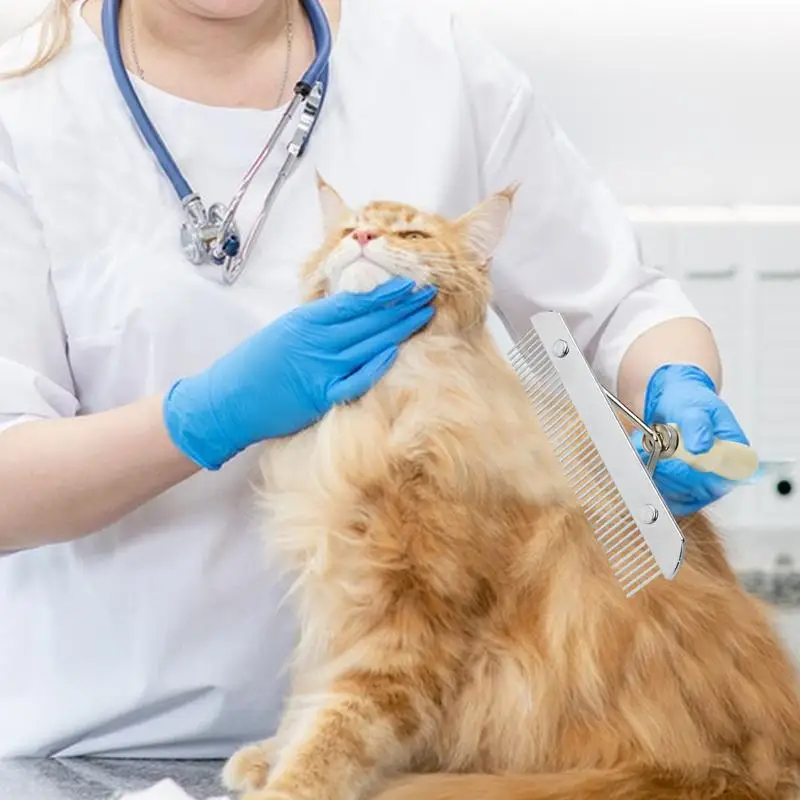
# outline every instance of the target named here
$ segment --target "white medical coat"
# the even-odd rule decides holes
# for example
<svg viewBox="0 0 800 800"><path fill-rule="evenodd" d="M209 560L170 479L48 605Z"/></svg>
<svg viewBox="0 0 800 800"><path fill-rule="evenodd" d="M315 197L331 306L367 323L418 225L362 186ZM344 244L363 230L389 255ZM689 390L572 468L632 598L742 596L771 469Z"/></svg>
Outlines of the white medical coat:
<svg viewBox="0 0 800 800"><path fill-rule="evenodd" d="M342 22L333 53L329 96L311 147L278 199L241 281L227 288L200 277L179 251L180 208L172 189L141 142L115 86L102 45L76 12L74 39L69 51L44 71L0 85L0 425L103 411L167 389L177 377L198 371L298 302L298 266L321 239L321 223L314 178L315 168L354 206L378 198L404 201L451 216L463 213L488 193L520 180L513 222L492 269L498 308L514 337L527 330L529 315L546 308L563 312L602 380L613 385L621 358L633 339L648 327L673 317L698 315L677 284L640 264L629 224L606 188L584 164L538 101L526 77L435 0L343 0ZM256 453L251 449L216 473L200 473L115 524L79 541L0 556L0 756L92 754L171 757L224 757L242 742L272 733L287 683L283 668L294 634L291 611L278 606L284 587L263 558L252 491ZM187 178L208 201L228 201L281 112L208 107L169 95L133 78L143 102ZM238 218L247 232L283 157L276 156L262 171ZM19 41L4 48L0 60L8 67L20 58Z"/></svg>

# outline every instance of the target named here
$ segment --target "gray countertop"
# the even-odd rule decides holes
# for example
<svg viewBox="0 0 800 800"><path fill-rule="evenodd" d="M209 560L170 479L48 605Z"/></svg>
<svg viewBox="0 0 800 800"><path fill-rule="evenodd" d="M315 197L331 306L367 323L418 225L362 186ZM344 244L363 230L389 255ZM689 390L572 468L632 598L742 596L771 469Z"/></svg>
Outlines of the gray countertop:
<svg viewBox="0 0 800 800"><path fill-rule="evenodd" d="M72 758L68 759L26 759L0 760L0 800L110 800L122 792L140 791L166 778L171 778L196 800L207 800L227 795L220 782L220 774L224 761L169 761L117 759Z"/></svg>

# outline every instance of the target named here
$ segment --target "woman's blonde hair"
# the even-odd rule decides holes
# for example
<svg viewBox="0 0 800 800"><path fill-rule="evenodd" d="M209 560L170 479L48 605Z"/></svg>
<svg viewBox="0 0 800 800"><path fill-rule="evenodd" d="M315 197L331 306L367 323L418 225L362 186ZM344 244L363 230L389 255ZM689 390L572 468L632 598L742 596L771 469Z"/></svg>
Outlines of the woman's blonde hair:
<svg viewBox="0 0 800 800"><path fill-rule="evenodd" d="M29 63L18 69L0 74L0 78L6 78L17 77L31 73L43 67L52 61L68 46L71 36L71 7L74 0L51 0L49 5L38 19L33 24L41 23L41 30L36 54Z"/></svg>

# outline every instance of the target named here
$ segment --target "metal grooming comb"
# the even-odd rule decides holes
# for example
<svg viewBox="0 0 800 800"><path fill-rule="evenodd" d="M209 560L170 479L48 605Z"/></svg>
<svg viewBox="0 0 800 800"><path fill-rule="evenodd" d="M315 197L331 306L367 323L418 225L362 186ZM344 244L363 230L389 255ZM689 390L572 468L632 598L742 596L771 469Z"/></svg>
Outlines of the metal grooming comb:
<svg viewBox="0 0 800 800"><path fill-rule="evenodd" d="M735 480L747 477L758 469L758 459L752 448L719 440L707 455L693 456L681 448L679 430L673 425L648 426L622 402L598 383L560 314L545 311L531 318L533 329L514 346L508 356L523 385L572 490L626 595L630 597L661 575L673 580L683 560L685 538L651 477L660 458L678 457L700 469L717 472ZM612 407L619 410L643 431L643 446L650 456L645 466Z"/></svg>

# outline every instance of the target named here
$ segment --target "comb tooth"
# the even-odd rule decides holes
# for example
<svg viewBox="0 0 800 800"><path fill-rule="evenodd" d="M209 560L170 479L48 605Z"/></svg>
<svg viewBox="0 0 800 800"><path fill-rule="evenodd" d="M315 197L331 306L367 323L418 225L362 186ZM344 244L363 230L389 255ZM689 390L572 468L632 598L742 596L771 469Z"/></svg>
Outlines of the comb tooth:
<svg viewBox="0 0 800 800"><path fill-rule="evenodd" d="M603 536L606 546L610 547L626 534L628 529L629 515L626 507L620 501L615 499L612 505L605 515L609 522L613 522L613 529Z"/></svg>
<svg viewBox="0 0 800 800"><path fill-rule="evenodd" d="M597 509L597 515L603 515L604 520L597 528L599 538L608 550L617 540L617 539L625 535L626 529L624 524L627 516L627 509L621 504L617 504L607 511L601 509Z"/></svg>
<svg viewBox="0 0 800 800"><path fill-rule="evenodd" d="M565 427L568 426L572 430L576 432L571 439L575 438L568 443L576 449L587 449L583 429L581 421L560 413L557 417L561 422L561 426ZM552 427L554 423L546 418L543 422L543 428ZM562 439L565 437L559 435L559 431L554 431L554 436Z"/></svg>
<svg viewBox="0 0 800 800"><path fill-rule="evenodd" d="M545 346L535 329L532 328L526 338L527 344L527 348L529 352L533 350L540 349L544 350Z"/></svg>
<svg viewBox="0 0 800 800"><path fill-rule="evenodd" d="M553 425L556 420L560 420L564 418L563 412L557 406L551 406L549 409L543 410L538 414L540 426L546 429L553 426ZM576 423L580 424L579 419Z"/></svg>
<svg viewBox="0 0 800 800"><path fill-rule="evenodd" d="M624 520L618 515L613 526L609 526L610 530L608 536L600 539L600 543L604 550L610 562L618 553L623 552L628 538L630 534L625 525Z"/></svg>
<svg viewBox="0 0 800 800"><path fill-rule="evenodd" d="M528 357L518 362L527 366L533 372L540 373L548 373L555 370L549 360L549 356L543 348L542 350L531 351Z"/></svg>
<svg viewBox="0 0 800 800"><path fill-rule="evenodd" d="M615 517L614 524L608 535L604 535L602 543L609 557L625 547L628 538L631 534L631 530L625 525L624 515L618 512Z"/></svg>
<svg viewBox="0 0 800 800"><path fill-rule="evenodd" d="M629 530L624 530L625 535L612 546L606 546L607 558L615 571L623 567L631 556L632 538Z"/></svg>
<svg viewBox="0 0 800 800"><path fill-rule="evenodd" d="M658 568L656 563L648 551L645 556L637 560L636 563L632 563L626 570L617 570L618 579L624 582L629 582L638 580L640 576L646 573L654 566Z"/></svg>
<svg viewBox="0 0 800 800"><path fill-rule="evenodd" d="M653 559L644 554L643 556L629 563L623 568L613 565L612 569L618 581L624 583L637 580L639 576L651 566Z"/></svg>
<svg viewBox="0 0 800 800"><path fill-rule="evenodd" d="M585 448L580 447L580 438L581 428L572 421L559 416L553 421L545 420L543 428L551 442L551 447L555 450L560 450L565 458L572 451L581 450Z"/></svg>
<svg viewBox="0 0 800 800"><path fill-rule="evenodd" d="M609 553L609 557L612 558L618 555L624 555L626 548L630 547L630 544L626 537L629 537L634 531L626 528L617 536L612 544L611 542L607 543L607 552Z"/></svg>
<svg viewBox="0 0 800 800"><path fill-rule="evenodd" d="M518 367L527 374L528 379L531 383L542 382L557 374L557 370L553 369L546 353L542 355L537 355L535 358L518 363Z"/></svg>
<svg viewBox="0 0 800 800"><path fill-rule="evenodd" d="M526 389L527 394L529 399L536 410L537 416L542 417L542 425L547 420L557 417L564 416L564 412L560 402L553 398L549 397L542 397L540 393L548 388L548 384L540 382Z"/></svg>
<svg viewBox="0 0 800 800"><path fill-rule="evenodd" d="M642 542L632 550L623 551L617 558L613 559L613 569L618 575L625 576L634 571L644 562L651 559L646 543Z"/></svg>
<svg viewBox="0 0 800 800"><path fill-rule="evenodd" d="M602 461L597 453L581 442L582 437L572 437L578 441L574 443L567 442L561 450L561 454L569 465L565 467L565 473L576 481L574 489L576 494L580 494L583 490L585 481L599 478L603 468Z"/></svg>
<svg viewBox="0 0 800 800"><path fill-rule="evenodd" d="M623 589L626 593L628 597L631 597L661 575L657 567L656 567L647 572L637 581L630 581L623 585Z"/></svg>
<svg viewBox="0 0 800 800"><path fill-rule="evenodd" d="M595 536L607 552L620 534L624 520L624 514L618 509L614 509L610 512L606 512L602 509L598 508L593 508L590 513L591 523L595 529Z"/></svg>
<svg viewBox="0 0 800 800"><path fill-rule="evenodd" d="M631 597L661 575L661 573L657 566L653 568L646 573L644 573L637 581L629 581L623 584L622 587L628 597Z"/></svg>
<svg viewBox="0 0 800 800"><path fill-rule="evenodd" d="M587 448L581 448L583 453L576 462L580 464L578 471L586 478L597 478L604 468L602 462L597 453Z"/></svg>
<svg viewBox="0 0 800 800"><path fill-rule="evenodd" d="M630 579L641 573L642 568L650 564L653 560L648 551L645 547L644 551L640 549L634 553L623 559L610 562L615 573L620 580L625 580Z"/></svg>
<svg viewBox="0 0 800 800"><path fill-rule="evenodd" d="M647 542L641 542L637 547L621 552L614 562L613 570L619 575L623 577L631 576L641 572L643 567L652 562L653 558L647 545Z"/></svg>
<svg viewBox="0 0 800 800"><path fill-rule="evenodd" d="M549 398L542 398L547 400L552 404L558 406L558 402L556 398L560 382L558 374L554 372L544 375L540 375L530 381L530 385L528 391L529 394L534 391L541 396L543 393L548 391L553 393L553 397Z"/></svg>
<svg viewBox="0 0 800 800"><path fill-rule="evenodd" d="M585 467L582 473L582 479L576 481L573 492L580 497L585 497L584 492L585 485L590 485L593 480L597 482L594 488L593 492L602 492L604 487L599 484L599 480L602 476L603 466L599 459L596 455L592 455L585 463ZM587 499L593 495L588 495Z"/></svg>
<svg viewBox="0 0 800 800"><path fill-rule="evenodd" d="M604 474L601 466L598 470L595 484L585 493L586 498L585 503L591 504L591 508L605 514L609 520L616 512L627 513L627 508L619 497L609 492L607 486L601 482L604 480Z"/></svg>
<svg viewBox="0 0 800 800"><path fill-rule="evenodd" d="M608 520L605 524L601 536L604 545L609 551L619 543L626 536L629 529L628 521L629 522L627 510L622 504L615 504L613 508L608 512L604 514L604 518Z"/></svg>
<svg viewBox="0 0 800 800"><path fill-rule="evenodd" d="M583 496L587 482L598 481L601 479L604 468L601 460L597 454L587 449L577 457L575 457L575 464L574 468L568 468L568 472L571 480L575 480L574 491L576 495ZM600 484L598 487L601 492L604 487Z"/></svg>
<svg viewBox="0 0 800 800"><path fill-rule="evenodd" d="M524 354L519 354L512 357L511 362L518 365L527 365L538 370L543 370L548 368L553 369L546 351L544 347L532 347Z"/></svg>
<svg viewBox="0 0 800 800"><path fill-rule="evenodd" d="M545 365L543 361L547 358L546 355L538 356L532 359L522 359L512 358L511 363L518 372L523 372L530 378L535 378L535 374L542 371Z"/></svg>
<svg viewBox="0 0 800 800"><path fill-rule="evenodd" d="M559 442L554 445L554 449L558 451L562 459L570 465L564 469L571 475L576 475L585 469L589 468L589 465L597 461L597 455L584 447L582 447L580 442L574 442L579 437L573 436L572 439L568 439L563 442Z"/></svg>
<svg viewBox="0 0 800 800"><path fill-rule="evenodd" d="M635 568L630 570L624 574L617 574L617 580L623 585L635 585L641 582L643 576L650 572L653 566L658 570L657 565L653 558L641 561Z"/></svg>
<svg viewBox="0 0 800 800"><path fill-rule="evenodd" d="M573 491L577 497L583 498L588 497L586 493L591 487L591 482L598 479L602 471L602 466L593 454L582 455L569 467L564 470L565 475L569 481L573 484Z"/></svg>
<svg viewBox="0 0 800 800"><path fill-rule="evenodd" d="M558 384L558 375L549 375L535 382L531 387L531 391L535 396L535 402L539 405L541 412L546 413L551 410L555 413L565 414L569 412L567 404L568 399L562 389ZM549 390L549 394L545 394L545 390Z"/></svg>
<svg viewBox="0 0 800 800"><path fill-rule="evenodd" d="M586 450L588 456L592 451L586 447L585 437L583 434L583 427L580 420L568 417L562 415L563 425L562 432L557 434L559 443L565 442L571 446L574 450Z"/></svg>
<svg viewBox="0 0 800 800"><path fill-rule="evenodd" d="M589 479L585 480L586 488L573 489L575 496L587 515L603 514L610 521L617 507L614 501L606 496L606 487L602 485L602 471L597 467Z"/></svg>
<svg viewBox="0 0 800 800"><path fill-rule="evenodd" d="M565 476L572 486L573 493L581 505L585 507L589 505L595 498L595 492L602 491L602 487L598 487L598 480L600 476L600 469L593 462L588 472L581 472L579 476L571 474Z"/></svg>
<svg viewBox="0 0 800 800"><path fill-rule="evenodd" d="M525 351L537 347L544 349L544 345L536 330L531 328L528 332L522 339L520 342L521 347L521 351L524 355Z"/></svg>
<svg viewBox="0 0 800 800"><path fill-rule="evenodd" d="M540 354L539 352L533 354L522 362L533 373L548 373L555 372L549 360L549 357L543 349Z"/></svg>
<svg viewBox="0 0 800 800"><path fill-rule="evenodd" d="M661 575L661 572L657 565L657 564L641 577L638 582L632 581L622 586L628 597L632 597L634 595Z"/></svg>
<svg viewBox="0 0 800 800"><path fill-rule="evenodd" d="M637 575L640 575L650 567L655 561L646 546L644 550L640 549L624 560L614 565L613 569L620 580L635 580Z"/></svg>

